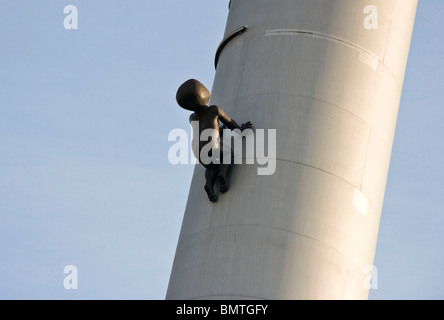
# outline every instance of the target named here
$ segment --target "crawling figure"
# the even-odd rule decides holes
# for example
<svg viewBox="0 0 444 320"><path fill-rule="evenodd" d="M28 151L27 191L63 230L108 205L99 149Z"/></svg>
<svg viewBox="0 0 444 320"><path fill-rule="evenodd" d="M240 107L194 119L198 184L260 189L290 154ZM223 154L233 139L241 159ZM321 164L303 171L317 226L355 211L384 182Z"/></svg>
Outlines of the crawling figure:
<svg viewBox="0 0 444 320"><path fill-rule="evenodd" d="M177 92L176 99L178 104L183 108L194 112L190 117L190 122L198 121L198 130L194 129L193 140L193 151L199 161L206 169L205 175L206 183L204 188L210 201L217 202L217 196L214 190L214 185L217 179L219 179L220 185L220 192L224 193L228 191L229 187L227 180L227 174L233 162L234 161L223 161L223 144L220 140L222 131L219 125L219 119L224 126L232 130L237 129L241 131L252 128L251 122L246 122L240 126L232 119L219 107L215 105L209 106L210 93L206 87L197 80L191 79L181 85ZM204 149L210 152L200 152ZM213 160L208 162L208 156ZM207 140L204 139L208 136Z"/></svg>

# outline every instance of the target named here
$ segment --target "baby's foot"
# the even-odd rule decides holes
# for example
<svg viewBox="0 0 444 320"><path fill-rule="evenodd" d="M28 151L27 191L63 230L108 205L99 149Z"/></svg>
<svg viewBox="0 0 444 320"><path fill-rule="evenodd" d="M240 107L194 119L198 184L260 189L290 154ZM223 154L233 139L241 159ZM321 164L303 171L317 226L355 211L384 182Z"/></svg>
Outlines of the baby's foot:
<svg viewBox="0 0 444 320"><path fill-rule="evenodd" d="M204 188L208 196L208 198L211 202L215 202L217 201L217 197L214 191L210 188L206 186Z"/></svg>
<svg viewBox="0 0 444 320"><path fill-rule="evenodd" d="M220 186L220 192L223 193L227 192L229 190L229 186L225 178L221 176L219 176Z"/></svg>

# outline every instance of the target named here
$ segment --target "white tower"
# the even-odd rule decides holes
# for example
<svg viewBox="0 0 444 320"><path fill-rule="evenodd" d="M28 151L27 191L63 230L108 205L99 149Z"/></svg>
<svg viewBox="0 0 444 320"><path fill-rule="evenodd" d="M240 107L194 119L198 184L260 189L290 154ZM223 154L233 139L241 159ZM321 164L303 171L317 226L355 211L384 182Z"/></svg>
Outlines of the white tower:
<svg viewBox="0 0 444 320"><path fill-rule="evenodd" d="M204 189L204 167L197 165L194 173L167 293L167 299L368 299L368 276L373 262L395 127L417 4L417 0L232 0L224 40L218 50L216 57L217 68L210 103L220 106L239 123L251 120L256 128L276 130L276 172L272 175L259 176L257 170L260 165L237 164L233 172L230 190L215 203L209 202Z"/></svg>

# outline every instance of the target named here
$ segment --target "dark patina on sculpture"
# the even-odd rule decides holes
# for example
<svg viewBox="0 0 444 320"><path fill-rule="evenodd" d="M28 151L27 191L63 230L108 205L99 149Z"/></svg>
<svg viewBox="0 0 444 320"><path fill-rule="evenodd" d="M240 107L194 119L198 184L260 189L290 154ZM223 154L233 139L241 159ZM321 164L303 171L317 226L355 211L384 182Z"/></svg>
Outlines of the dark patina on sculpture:
<svg viewBox="0 0 444 320"><path fill-rule="evenodd" d="M215 183L219 178L220 186L220 192L224 193L228 191L229 187L227 180L227 174L234 161L223 161L224 147L220 138L222 138L222 129L225 127L232 130L237 129L241 131L252 128L251 122L246 122L240 126L223 111L219 106L213 105L209 106L210 93L204 85L195 79L190 79L181 85L178 90L176 96L177 103L184 109L195 112L190 117L190 122L194 121L198 121L198 130L194 130L193 137L193 145L198 143L198 149L194 153L198 155L199 162L206 168L205 177L206 183L204 188L208 196L209 200L213 202L217 201L217 196L214 190ZM210 153L214 151L218 151L217 153L220 157L209 163L202 161L201 154L202 148L209 144L211 144ZM208 129L212 132L207 139L202 141L202 133ZM223 127L219 127L219 121L223 123Z"/></svg>

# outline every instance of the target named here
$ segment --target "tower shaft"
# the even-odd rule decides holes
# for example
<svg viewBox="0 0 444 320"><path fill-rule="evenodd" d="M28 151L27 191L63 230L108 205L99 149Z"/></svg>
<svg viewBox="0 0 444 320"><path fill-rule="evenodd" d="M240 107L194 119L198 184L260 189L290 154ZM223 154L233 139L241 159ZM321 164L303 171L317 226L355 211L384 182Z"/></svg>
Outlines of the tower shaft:
<svg viewBox="0 0 444 320"><path fill-rule="evenodd" d="M232 0L225 33L226 40L217 53L217 67L210 103L218 105L239 122L251 120L257 129L276 129L276 171L270 175L257 175L261 163L237 165L233 172L230 191L220 196L217 203L209 202L203 189L205 183L204 169L200 164L195 168L168 288L166 299L368 299L368 274L373 263L396 122L416 9L417 0Z"/></svg>

